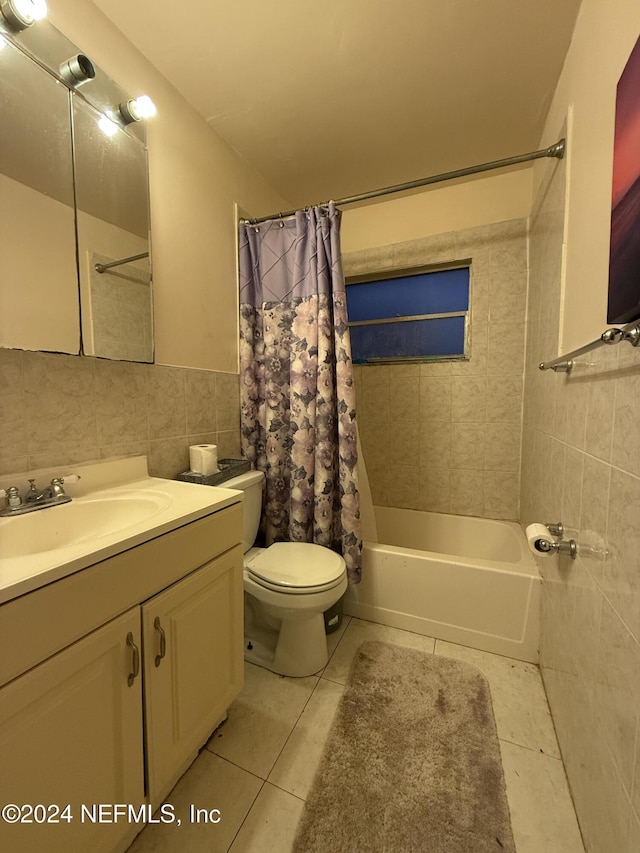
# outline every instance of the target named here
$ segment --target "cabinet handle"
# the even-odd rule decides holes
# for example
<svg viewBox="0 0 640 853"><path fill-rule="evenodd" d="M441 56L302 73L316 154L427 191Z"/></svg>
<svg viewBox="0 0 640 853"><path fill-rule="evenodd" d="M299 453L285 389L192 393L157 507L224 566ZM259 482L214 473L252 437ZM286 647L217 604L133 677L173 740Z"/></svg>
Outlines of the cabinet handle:
<svg viewBox="0 0 640 853"><path fill-rule="evenodd" d="M165 632L160 623L160 618L156 615L154 622L154 626L155 630L159 632L160 636L160 650L159 654L155 658L155 666L159 667L161 660L165 657L166 653L166 636Z"/></svg>
<svg viewBox="0 0 640 853"><path fill-rule="evenodd" d="M127 645L132 649L133 656L132 661L133 671L129 674L127 682L129 687L133 685L135 678L139 675L140 667L140 655L139 650L134 641L132 632L128 632L126 640Z"/></svg>

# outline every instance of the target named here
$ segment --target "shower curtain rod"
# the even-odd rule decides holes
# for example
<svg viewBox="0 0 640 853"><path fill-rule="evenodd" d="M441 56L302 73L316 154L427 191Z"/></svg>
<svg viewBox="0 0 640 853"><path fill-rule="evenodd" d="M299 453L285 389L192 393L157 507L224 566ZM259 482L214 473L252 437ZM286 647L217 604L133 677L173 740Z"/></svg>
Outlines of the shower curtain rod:
<svg viewBox="0 0 640 853"><path fill-rule="evenodd" d="M564 157L567 141L563 138L556 143L547 148L524 154L439 174L405 183L390 186L357 195L335 200L336 205L346 205L381 196L400 192L458 178L548 157L560 159ZM296 210L287 211L257 218L240 220L249 224L258 224L272 219L283 218L296 214Z"/></svg>

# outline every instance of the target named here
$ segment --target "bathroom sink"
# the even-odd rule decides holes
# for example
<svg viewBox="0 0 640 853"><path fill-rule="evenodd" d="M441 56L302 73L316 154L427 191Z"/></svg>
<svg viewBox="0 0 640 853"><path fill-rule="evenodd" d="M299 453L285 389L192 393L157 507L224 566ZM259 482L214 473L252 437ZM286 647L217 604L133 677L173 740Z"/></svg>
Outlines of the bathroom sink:
<svg viewBox="0 0 640 853"><path fill-rule="evenodd" d="M133 495L120 494L116 497L81 498L65 504L45 508L13 518L6 519L0 534L0 556L4 558L23 557L76 545L102 537L109 536L147 521L167 507L170 502L169 498L161 493Z"/></svg>
<svg viewBox="0 0 640 853"><path fill-rule="evenodd" d="M147 457L139 456L73 466L78 479L70 480L67 492L72 501L13 516L0 517L0 606L4 603L184 526L197 521L241 501L241 494L233 490L148 476ZM35 472L25 472L0 481L0 488L6 489L15 483L24 483ZM36 473L40 483L61 476L61 469L42 469Z"/></svg>

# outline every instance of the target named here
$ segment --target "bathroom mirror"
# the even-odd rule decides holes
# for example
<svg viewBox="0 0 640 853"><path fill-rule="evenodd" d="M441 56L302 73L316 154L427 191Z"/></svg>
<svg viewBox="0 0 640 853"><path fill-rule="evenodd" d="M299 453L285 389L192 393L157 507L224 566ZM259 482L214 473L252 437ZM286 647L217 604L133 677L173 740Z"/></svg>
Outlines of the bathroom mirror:
<svg viewBox="0 0 640 853"><path fill-rule="evenodd" d="M149 228L148 181L144 121L122 128L109 138L97 125L104 111L116 118L118 104L128 101L128 95L100 71L78 91L72 91L57 77L60 61L81 52L47 21L39 21L37 39L0 33L0 347L93 355L109 358L153 362L152 300ZM142 255L146 256L98 274L95 266Z"/></svg>
<svg viewBox="0 0 640 853"><path fill-rule="evenodd" d="M68 89L0 36L0 346L74 353L80 352L80 327L77 278L72 153Z"/></svg>
<svg viewBox="0 0 640 853"><path fill-rule="evenodd" d="M74 149L83 350L86 354L114 359L153 362L152 290L149 251L148 170L145 146L121 128L108 136L101 128L102 114L74 93L73 105Z"/></svg>

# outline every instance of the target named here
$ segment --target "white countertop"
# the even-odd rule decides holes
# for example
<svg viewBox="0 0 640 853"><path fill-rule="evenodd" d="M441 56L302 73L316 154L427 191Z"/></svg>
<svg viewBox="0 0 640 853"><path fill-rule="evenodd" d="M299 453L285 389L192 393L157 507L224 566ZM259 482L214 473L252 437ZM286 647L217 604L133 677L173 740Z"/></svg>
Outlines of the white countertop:
<svg viewBox="0 0 640 853"><path fill-rule="evenodd" d="M88 466L69 466L83 478L77 485L64 488L73 499L70 503L45 508L19 516L0 519L0 604L36 589L210 514L242 501L241 491L149 477L146 473L146 459L141 456L134 459ZM130 524L121 520L112 528L106 508L133 506L142 503L152 508L143 520L133 520ZM43 551L37 542L39 527L45 525L49 528L49 539L60 528L65 534L60 537L62 544ZM91 511L93 529L87 538L77 526L69 537L69 519L76 521L87 509ZM16 475L11 480L19 483L24 475ZM40 479L46 483L45 477L52 472L46 471Z"/></svg>

